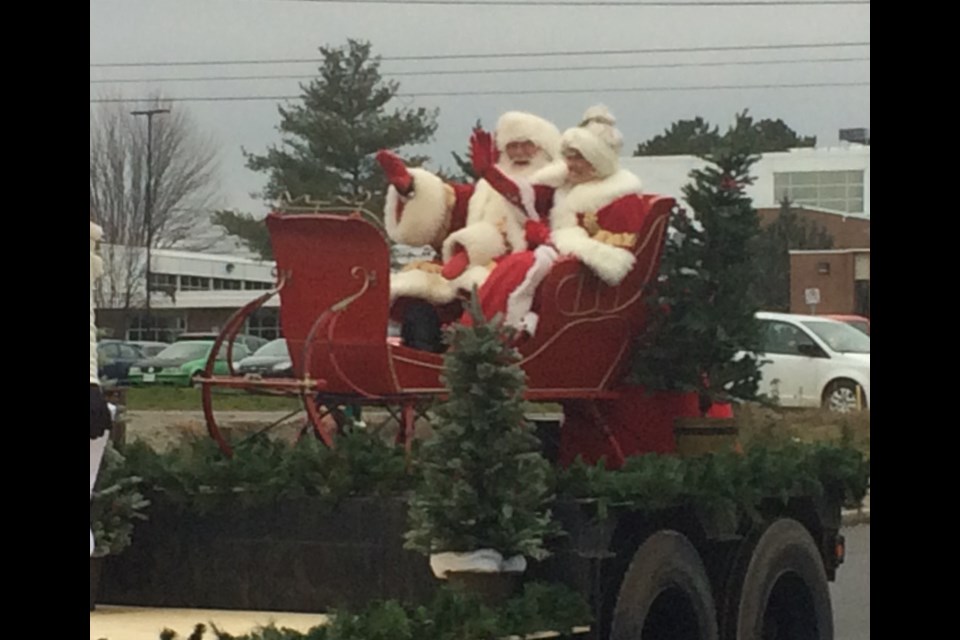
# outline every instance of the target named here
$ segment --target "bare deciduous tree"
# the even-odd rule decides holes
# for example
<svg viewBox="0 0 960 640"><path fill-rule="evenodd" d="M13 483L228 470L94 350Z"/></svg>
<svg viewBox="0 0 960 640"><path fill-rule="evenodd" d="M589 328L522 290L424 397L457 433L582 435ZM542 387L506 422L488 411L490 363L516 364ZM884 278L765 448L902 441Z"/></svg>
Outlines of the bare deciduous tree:
<svg viewBox="0 0 960 640"><path fill-rule="evenodd" d="M217 185L217 149L211 139L200 130L183 106L170 107L157 95L140 108L171 108L170 112L154 117L152 125L152 148L151 189L153 200L151 219L152 235L146 227L148 137L145 120L132 116L129 103L101 103L91 107L90 152L90 204L97 221L104 229L103 255L106 269L97 293L98 307L122 309L125 316L144 302L146 265L144 248L151 234L154 248L180 247L199 249L190 239L210 220L206 210L213 209Z"/></svg>

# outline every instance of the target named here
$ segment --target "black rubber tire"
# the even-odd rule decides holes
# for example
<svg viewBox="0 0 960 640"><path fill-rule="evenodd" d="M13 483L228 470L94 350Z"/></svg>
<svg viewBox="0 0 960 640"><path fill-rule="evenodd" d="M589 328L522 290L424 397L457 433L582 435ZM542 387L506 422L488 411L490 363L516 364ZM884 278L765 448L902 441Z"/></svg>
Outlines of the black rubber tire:
<svg viewBox="0 0 960 640"><path fill-rule="evenodd" d="M663 530L651 535L637 550L621 584L611 623L611 640L716 640L718 636L715 606L707 572L695 546L683 535L675 531Z"/></svg>
<svg viewBox="0 0 960 640"><path fill-rule="evenodd" d="M725 640L834 640L833 617L827 578L821 555L812 537L803 525L793 519L784 518L774 521L748 543L721 598L721 637Z"/></svg>

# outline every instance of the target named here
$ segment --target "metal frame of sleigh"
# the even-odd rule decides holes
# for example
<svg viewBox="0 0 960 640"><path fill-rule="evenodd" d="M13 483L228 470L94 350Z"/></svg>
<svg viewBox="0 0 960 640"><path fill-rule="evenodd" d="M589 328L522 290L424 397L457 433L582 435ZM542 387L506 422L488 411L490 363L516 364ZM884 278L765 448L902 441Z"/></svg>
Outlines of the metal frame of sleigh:
<svg viewBox="0 0 960 640"><path fill-rule="evenodd" d="M300 435L310 430L330 447L335 446L336 429L326 415L340 405L382 405L399 423L397 442L409 446L418 413L446 391L440 381L443 356L388 342L390 254L386 233L357 210L345 214L344 208L313 207L306 214L294 208L269 214L266 219L277 267L277 285L237 311L224 326L210 354L217 354L221 344L227 343L230 376L213 376L213 355L200 379L204 414L209 434L228 457L233 451L217 424L213 410L214 388L238 389L253 393L301 398L307 419ZM572 256L557 260L536 293L533 310L540 315L536 333L517 345L527 377L526 398L535 402L574 402L622 460L623 451L610 427L611 412L600 407L614 405L625 391L617 386L626 370L630 344L646 323L645 289L656 278L674 198L647 194L641 198L647 211L635 250L637 260L631 272L617 287L608 286ZM280 325L290 349L294 378L256 379L237 375L232 368L232 344L248 317L275 295L280 295ZM299 410L268 428L294 416Z"/></svg>

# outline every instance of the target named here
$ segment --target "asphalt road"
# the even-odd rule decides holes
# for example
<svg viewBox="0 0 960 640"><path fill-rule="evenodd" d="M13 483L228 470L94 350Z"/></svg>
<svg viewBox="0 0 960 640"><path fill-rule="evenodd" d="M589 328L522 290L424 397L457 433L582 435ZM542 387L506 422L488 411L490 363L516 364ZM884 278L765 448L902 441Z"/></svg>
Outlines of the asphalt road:
<svg viewBox="0 0 960 640"><path fill-rule="evenodd" d="M870 525L862 525L842 530L846 540L846 559L844 564L839 568L836 581L830 584L830 588L834 613L835 640L869 640L870 636Z"/></svg>

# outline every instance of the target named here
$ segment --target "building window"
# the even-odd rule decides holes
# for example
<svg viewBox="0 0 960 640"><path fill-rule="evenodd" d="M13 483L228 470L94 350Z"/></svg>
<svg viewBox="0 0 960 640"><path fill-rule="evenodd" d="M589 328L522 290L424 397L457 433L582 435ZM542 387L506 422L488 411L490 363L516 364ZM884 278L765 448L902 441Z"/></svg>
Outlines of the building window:
<svg viewBox="0 0 960 640"><path fill-rule="evenodd" d="M180 291L204 291L210 289L210 278L204 277L180 275Z"/></svg>
<svg viewBox="0 0 960 640"><path fill-rule="evenodd" d="M251 315L247 321L246 333L269 340L273 340L280 337L279 313L278 309L265 309L261 308Z"/></svg>
<svg viewBox="0 0 960 640"><path fill-rule="evenodd" d="M172 274L159 273L153 272L150 275L150 289L153 291L177 291L177 276Z"/></svg>
<svg viewBox="0 0 960 640"><path fill-rule="evenodd" d="M180 316L152 316L148 326L145 313L133 317L126 333L126 340L133 341L172 342L185 330L185 319Z"/></svg>
<svg viewBox="0 0 960 640"><path fill-rule="evenodd" d="M793 203L800 206L805 205L847 213L864 213L864 171L815 171L806 172L774 173L774 198L779 201L786 197Z"/></svg>
<svg viewBox="0 0 960 640"><path fill-rule="evenodd" d="M244 288L247 290L268 290L273 287L273 283L267 282L244 281Z"/></svg>
<svg viewBox="0 0 960 640"><path fill-rule="evenodd" d="M818 274L823 275L830 275L831 270L831 266L829 262L817 262L817 270Z"/></svg>
<svg viewBox="0 0 960 640"><path fill-rule="evenodd" d="M213 278L213 290L241 290L243 287L243 282L240 280L231 279Z"/></svg>

